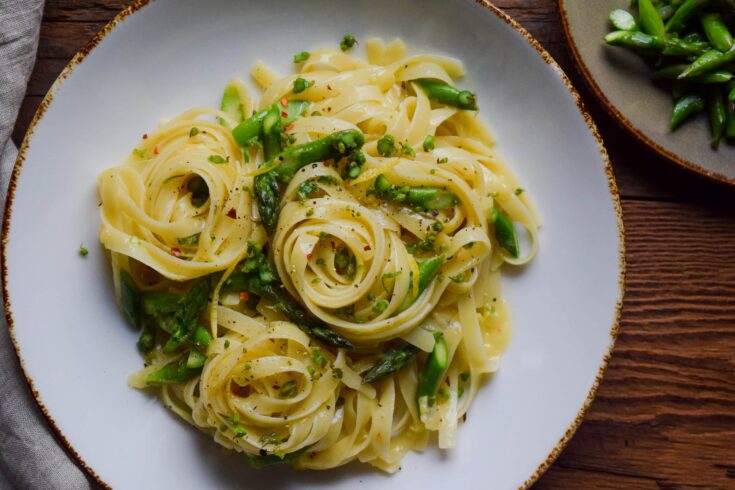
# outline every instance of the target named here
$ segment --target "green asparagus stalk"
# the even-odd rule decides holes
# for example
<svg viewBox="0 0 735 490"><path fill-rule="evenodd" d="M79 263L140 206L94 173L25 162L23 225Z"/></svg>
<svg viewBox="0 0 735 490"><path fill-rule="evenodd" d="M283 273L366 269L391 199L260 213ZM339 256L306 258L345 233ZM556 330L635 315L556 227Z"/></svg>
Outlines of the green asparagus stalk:
<svg viewBox="0 0 735 490"><path fill-rule="evenodd" d="M236 84L231 81L225 87L221 103L221 110L229 116L238 124L244 120L245 116L243 110L243 104ZM220 124L227 127L227 124L224 119L220 119Z"/></svg>
<svg viewBox="0 0 735 490"><path fill-rule="evenodd" d="M620 31L613 31L605 36L605 41L612 46L621 46L630 48L644 53L659 54L665 56L697 56L706 52L709 44L701 42L690 42L677 38L664 38L647 34L642 32Z"/></svg>
<svg viewBox="0 0 735 490"><path fill-rule="evenodd" d="M392 347L380 356L376 362L369 370L362 373L362 383L365 384L371 383L380 379L398 372L413 362L418 353L418 349L411 344L402 343L402 344Z"/></svg>
<svg viewBox="0 0 735 490"><path fill-rule="evenodd" d="M240 123L232 130L232 134L235 140L240 146L245 147L250 146L255 141L263 137L263 127L264 121L269 112L276 109L279 114L281 110L286 113L286 116L282 116L281 124L285 127L303 114L309 104L308 102L299 100L290 100L285 108L279 106L274 104L258 112L249 118Z"/></svg>
<svg viewBox="0 0 735 490"><path fill-rule="evenodd" d="M681 31L689 21L691 19L698 13L698 11L710 4L710 0L686 0L679 6L673 16L668 21L666 24L666 31L671 33Z"/></svg>
<svg viewBox="0 0 735 490"><path fill-rule="evenodd" d="M733 47L733 37L725 23L721 14L713 12L708 12L700 15L700 19L702 24L703 29L709 41L715 49L722 51L726 51Z"/></svg>
<svg viewBox="0 0 735 490"><path fill-rule="evenodd" d="M141 296L139 288L130 274L125 270L121 268L120 273L121 307L123 312L130 323L135 327L140 327L141 311Z"/></svg>
<svg viewBox="0 0 735 490"><path fill-rule="evenodd" d="M735 45L732 48L724 53L716 50L711 50L703 54L692 63L678 78L683 79L701 76L716 70L735 61Z"/></svg>
<svg viewBox="0 0 735 490"><path fill-rule="evenodd" d="M165 365L160 369L149 375L146 379L147 385L159 385L177 383L183 383L188 381L200 374L203 364L197 366L199 360L193 360L193 362L189 362L189 356L187 355L181 359Z"/></svg>
<svg viewBox="0 0 735 490"><path fill-rule="evenodd" d="M666 35L666 30L662 19L657 9L651 0L639 0L639 6L638 4L640 23L644 32L654 36L665 37Z"/></svg>
<svg viewBox="0 0 735 490"><path fill-rule="evenodd" d="M729 82L734 76L731 72L724 70L720 70L689 79L685 79L689 82L697 84L716 84ZM676 79L687 69L688 65L679 64L673 65L656 70L652 75L653 79Z"/></svg>
<svg viewBox="0 0 735 490"><path fill-rule="evenodd" d="M627 11L623 9L615 9L610 12L609 19L611 23L616 29L624 31L635 31L639 30L639 26L632 14Z"/></svg>
<svg viewBox="0 0 735 490"><path fill-rule="evenodd" d="M688 118L701 111L705 108L705 102L703 96L696 94L689 95L684 95L676 101L672 114L670 125L671 130L673 130L680 126Z"/></svg>
<svg viewBox="0 0 735 490"><path fill-rule="evenodd" d="M360 149L364 143L364 136L359 130L346 130L337 132L315 141L301 145L289 147L264 165L275 168L256 177L254 186L262 223L270 235L275 232L280 211L280 183L288 183L295 173L304 166L314 162L343 157Z"/></svg>
<svg viewBox="0 0 735 490"><path fill-rule="evenodd" d="M268 112L263 121L263 146L265 159L270 160L281 152L281 148L283 127L281 121L281 115L278 106L274 105L269 108Z"/></svg>
<svg viewBox="0 0 735 490"><path fill-rule="evenodd" d="M492 212L491 219L495 228L495 236L500 246L506 250L513 258L518 258L520 252L517 238L513 224L509 218L498 206L494 206Z"/></svg>
<svg viewBox="0 0 735 490"><path fill-rule="evenodd" d="M379 175L375 181L372 192L382 199L406 204L415 208L426 210L438 210L454 208L459 202L458 198L453 192L431 187L421 187L399 186L394 185L383 175Z"/></svg>
<svg viewBox="0 0 735 490"><path fill-rule="evenodd" d="M726 113L725 98L724 94L720 87L714 87L707 93L707 105L709 117L712 136L711 143L712 148L716 149L718 148L722 138L725 134L727 117Z"/></svg>
<svg viewBox="0 0 735 490"><path fill-rule="evenodd" d="M459 89L443 81L432 79L417 79L413 81L418 84L424 91L430 99L434 100L441 103L467 110L478 110L475 94L469 91Z"/></svg>
<svg viewBox="0 0 735 490"><path fill-rule="evenodd" d="M417 403L421 406L420 400L425 397L427 401L428 406L432 406L436 400L436 394L449 363L447 345L442 332L434 332L435 341L435 345L433 350L419 374L417 391L416 395Z"/></svg>

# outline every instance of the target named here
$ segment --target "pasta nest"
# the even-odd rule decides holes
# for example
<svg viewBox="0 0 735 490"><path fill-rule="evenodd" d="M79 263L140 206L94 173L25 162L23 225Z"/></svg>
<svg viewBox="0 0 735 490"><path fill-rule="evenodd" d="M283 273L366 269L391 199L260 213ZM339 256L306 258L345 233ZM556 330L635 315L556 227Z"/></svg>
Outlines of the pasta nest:
<svg viewBox="0 0 735 490"><path fill-rule="evenodd" d="M226 118L224 114L214 110L196 109L185 113L166 123L150 137L144 136L137 148L123 164L106 170L99 177L102 222L100 232L100 240L109 250L135 259L151 267L167 278L178 281L188 280L225 269L242 256L253 227L251 194L246 191L253 179L245 174L242 151L233 139L230 131L211 118L199 118L206 115Z"/></svg>

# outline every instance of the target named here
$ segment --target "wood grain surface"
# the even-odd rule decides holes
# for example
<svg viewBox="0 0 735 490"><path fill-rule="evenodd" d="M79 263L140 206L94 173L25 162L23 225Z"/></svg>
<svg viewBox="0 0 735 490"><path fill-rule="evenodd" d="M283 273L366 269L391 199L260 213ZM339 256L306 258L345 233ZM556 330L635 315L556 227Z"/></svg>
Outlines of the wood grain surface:
<svg viewBox="0 0 735 490"><path fill-rule="evenodd" d="M608 370L589 413L569 445L536 486L543 489L590 488L659 489L735 488L735 190L706 180L662 160L625 133L593 98L575 69L568 52L555 0L498 0L494 2L536 36L571 77L600 128L612 160L623 203L628 265L626 292L619 337ZM130 2L126 0L47 0L36 64L13 136L19 144L40 101L66 63L100 28Z"/></svg>

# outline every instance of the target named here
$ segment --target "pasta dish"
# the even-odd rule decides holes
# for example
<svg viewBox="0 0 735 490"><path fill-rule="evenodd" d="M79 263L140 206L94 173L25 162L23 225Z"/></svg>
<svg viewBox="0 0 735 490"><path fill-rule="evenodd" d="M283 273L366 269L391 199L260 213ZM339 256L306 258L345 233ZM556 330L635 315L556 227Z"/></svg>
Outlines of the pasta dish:
<svg viewBox="0 0 735 490"><path fill-rule="evenodd" d="M101 208L100 241L110 253L117 300L126 318L140 333L138 344L146 365L128 379L132 387L156 390L165 406L225 447L243 453L254 467L287 462L301 469L329 469L357 460L389 472L397 471L404 454L435 444L444 449L455 445L458 428L484 381L496 370L509 337L509 314L500 289L502 264L523 265L536 254L538 220L527 195L494 149L494 140L479 118L475 93L455 87L455 80L464 76L461 62L437 55L409 55L403 42L366 41L367 60L350 54L357 41L347 34L339 49L319 49L294 56L295 74L281 76L259 61L250 74L263 93L255 98L244 82L234 78L225 88L220 109L196 107L167 121L141 139L128 157L99 176Z"/></svg>

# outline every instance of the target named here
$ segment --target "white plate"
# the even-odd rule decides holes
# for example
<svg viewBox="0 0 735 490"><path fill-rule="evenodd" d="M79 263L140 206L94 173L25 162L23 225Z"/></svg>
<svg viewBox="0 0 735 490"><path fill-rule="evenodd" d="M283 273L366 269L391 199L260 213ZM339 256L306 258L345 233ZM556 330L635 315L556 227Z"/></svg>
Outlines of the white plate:
<svg viewBox="0 0 735 490"><path fill-rule="evenodd" d="M466 0L245 1L158 0L120 22L73 70L67 70L52 90L53 101L28 135L14 175L15 190L8 202L4 232L4 278L16 345L41 406L78 458L101 481L116 488L327 488L510 488L527 484L547 467L576 428L593 395L613 340L622 292L623 250L618 198L605 153L592 123L582 114L577 96L556 64L526 34L492 7ZM359 465L328 472L296 472L284 467L255 474L238 455L224 453L212 440L174 418L154 397L127 387L127 375L141 366L133 332L115 307L108 265L97 239L98 217L96 190L97 173L126 156L143 132L152 130L158 121L195 105L216 104L226 80L237 75L247 78L250 66L260 57L287 74L294 53L320 45L336 45L346 31L360 39L402 37L414 51L440 52L463 59L468 70L465 85L478 93L482 115L497 138L501 152L535 200L543 219L539 256L530 267L506 275L515 333L499 372L481 392L460 432L456 449L407 455L400 473L390 477ZM81 241L91 250L85 259L76 254Z"/></svg>

